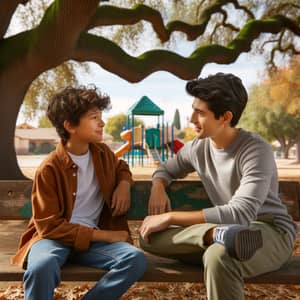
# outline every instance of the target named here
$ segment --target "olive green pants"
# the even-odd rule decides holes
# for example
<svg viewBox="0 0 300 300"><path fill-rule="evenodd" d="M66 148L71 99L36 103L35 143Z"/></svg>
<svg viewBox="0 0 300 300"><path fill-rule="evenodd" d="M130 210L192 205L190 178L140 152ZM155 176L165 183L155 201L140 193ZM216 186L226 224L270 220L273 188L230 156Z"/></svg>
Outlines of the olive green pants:
<svg viewBox="0 0 300 300"><path fill-rule="evenodd" d="M276 270L288 261L292 254L292 247L287 234L272 225L262 222L252 222L250 228L261 230L263 238L263 247L257 250L255 254L251 259L241 262L229 256L222 245L215 243L209 246L204 245L203 238L207 231L218 225L214 224L199 224L188 227L171 227L163 231L151 234L149 244L142 240L140 241L142 249L155 255L172 258L191 263L202 264L204 271L204 280L207 292L207 296L209 300L240 300L244 299L244 283L243 279L256 276L260 274Z"/></svg>

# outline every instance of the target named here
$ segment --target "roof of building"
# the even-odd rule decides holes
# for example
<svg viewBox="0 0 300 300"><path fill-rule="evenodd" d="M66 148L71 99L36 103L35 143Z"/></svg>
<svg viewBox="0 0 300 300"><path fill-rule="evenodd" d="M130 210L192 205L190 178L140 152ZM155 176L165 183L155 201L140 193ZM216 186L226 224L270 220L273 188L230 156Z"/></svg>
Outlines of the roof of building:
<svg viewBox="0 0 300 300"><path fill-rule="evenodd" d="M55 128L53 127L51 128L34 128L30 129L16 128L15 133L15 137L32 141L35 140L44 141L48 141L59 142L60 138L57 133ZM104 133L103 136L104 136L104 140L111 140L112 136L108 134Z"/></svg>
<svg viewBox="0 0 300 300"><path fill-rule="evenodd" d="M35 127L27 123L24 123L17 125L16 128L21 129L31 129L35 128Z"/></svg>
<svg viewBox="0 0 300 300"><path fill-rule="evenodd" d="M15 133L15 137L17 137L21 139L34 140L43 140L47 141L51 140L57 142L60 140L55 128L34 128L30 129L22 128L16 128Z"/></svg>

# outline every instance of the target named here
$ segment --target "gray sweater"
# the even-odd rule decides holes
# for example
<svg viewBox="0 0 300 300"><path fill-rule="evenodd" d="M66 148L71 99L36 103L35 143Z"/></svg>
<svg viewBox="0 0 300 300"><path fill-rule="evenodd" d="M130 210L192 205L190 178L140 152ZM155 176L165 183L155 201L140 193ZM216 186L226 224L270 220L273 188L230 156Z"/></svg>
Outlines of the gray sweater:
<svg viewBox="0 0 300 300"><path fill-rule="evenodd" d="M272 217L274 225L286 232L287 232L293 245L297 235L297 226L288 213L286 207L279 198L277 170L271 146L260 137L244 130L240 129L236 139L227 149L216 149L209 138L203 139L196 139L186 144L177 154L175 158L169 160L158 168L153 174L153 178L164 178L169 185L173 179L185 177L188 173L196 171L200 177L211 201L214 206L203 210L206 222L218 224L247 224L265 216Z"/></svg>

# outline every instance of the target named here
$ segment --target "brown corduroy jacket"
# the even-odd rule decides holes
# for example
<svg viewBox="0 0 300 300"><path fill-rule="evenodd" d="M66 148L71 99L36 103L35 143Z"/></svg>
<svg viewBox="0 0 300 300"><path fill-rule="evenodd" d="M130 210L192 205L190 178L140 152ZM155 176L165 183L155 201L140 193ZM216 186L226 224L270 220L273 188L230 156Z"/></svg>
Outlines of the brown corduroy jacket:
<svg viewBox="0 0 300 300"><path fill-rule="evenodd" d="M58 144L57 148L44 160L35 173L32 192L32 203L33 215L30 221L27 229L21 237L17 253L12 259L12 263L24 267L24 262L31 245L35 242L41 239L52 239L71 247L78 251L84 251L89 248L92 237L93 229L82 225L68 223L71 217L77 190L77 166L70 157L62 144ZM130 170L126 162L117 158L107 145L102 144L90 144L94 167L105 202L99 221L99 228L109 230L126 230L129 232L126 216L112 217L111 208L111 201L112 195L116 187L121 180L125 180L132 184L133 183Z"/></svg>

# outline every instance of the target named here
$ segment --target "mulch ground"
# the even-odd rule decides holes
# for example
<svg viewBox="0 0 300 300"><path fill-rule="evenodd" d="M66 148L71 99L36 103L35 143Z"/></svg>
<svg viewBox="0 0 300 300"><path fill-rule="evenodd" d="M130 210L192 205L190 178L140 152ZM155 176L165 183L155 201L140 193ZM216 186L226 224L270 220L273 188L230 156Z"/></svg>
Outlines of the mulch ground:
<svg viewBox="0 0 300 300"><path fill-rule="evenodd" d="M128 291L120 300L186 300L197 299L202 300L206 299L206 293L204 284L186 283L137 283L128 290ZM300 285L268 285L246 284L245 287L245 300L279 300L300 299ZM54 300L80 300L85 293L89 290L93 283L89 283L83 284L82 282L69 284L62 283L55 291L55 295ZM5 286L0 287L0 300L20 300L24 298L22 284L8 284ZM138 245L138 229L140 225L140 222L130 222L130 227L135 245ZM294 250L294 255L300 256L300 233L299 235Z"/></svg>

